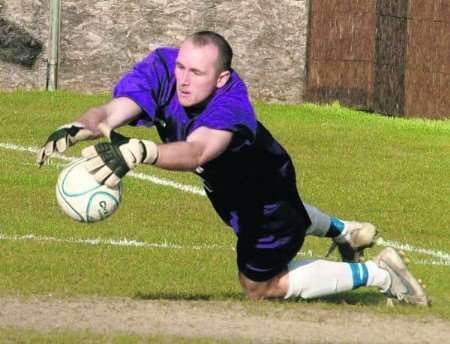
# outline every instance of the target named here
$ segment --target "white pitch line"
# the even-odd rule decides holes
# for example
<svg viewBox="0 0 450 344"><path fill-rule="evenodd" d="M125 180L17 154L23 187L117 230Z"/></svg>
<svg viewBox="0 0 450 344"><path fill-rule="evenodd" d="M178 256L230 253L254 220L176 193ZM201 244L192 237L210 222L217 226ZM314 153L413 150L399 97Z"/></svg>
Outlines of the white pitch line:
<svg viewBox="0 0 450 344"><path fill-rule="evenodd" d="M0 240L11 241L27 241L48 242L63 243L67 244L96 245L116 246L158 249L191 250L226 250L235 251L234 247L228 246L230 247L211 244L213 245L193 245L189 246L170 243L166 241L158 243L132 240L124 238L122 239L105 239L99 238L91 239L69 238L61 238L46 236L40 236L32 234L20 235L8 235L0 233ZM436 258L440 260L417 260L416 263L422 265L446 266L450 266L450 262L445 255ZM315 253L310 249L306 251L300 251L297 255L310 258L316 257ZM392 245L392 242L387 242L380 238L376 242L382 246L397 246L396 245ZM411 245L409 248L404 245L398 246L395 248L411 251ZM436 256L428 252L421 252L421 253Z"/></svg>
<svg viewBox="0 0 450 344"><path fill-rule="evenodd" d="M198 245L186 246L170 243L166 241L159 243L154 243L142 241L130 240L125 238L121 239L104 239L100 238L92 239L68 238L61 238L46 236L40 236L32 234L20 235L8 235L0 233L0 240L11 241L28 241L51 242L74 244L97 245L119 246L130 247L157 248L155 249L184 249L201 250L206 249L208 250L213 249L217 249L235 251L235 248L231 246L222 246L214 244L210 245ZM314 257L314 254L312 250L306 250L308 251L299 253L299 255L310 257Z"/></svg>
<svg viewBox="0 0 450 344"><path fill-rule="evenodd" d="M442 262L446 262L446 265L450 265L450 254L445 252L428 249L417 247L407 244L402 244L394 241L386 240L382 238L378 238L376 241L377 244L383 246L389 246L401 250L431 256L436 258Z"/></svg>
<svg viewBox="0 0 450 344"><path fill-rule="evenodd" d="M443 266L449 266L450 268L450 261L446 260L429 260L423 259L421 260L416 261L417 264L422 265Z"/></svg>
<svg viewBox="0 0 450 344"><path fill-rule="evenodd" d="M10 143L1 143L0 141L0 148L1 148L18 151L22 151L36 154L37 153L39 149L37 147L31 146L22 146ZM64 160L71 160L63 156L59 156Z"/></svg>
<svg viewBox="0 0 450 344"><path fill-rule="evenodd" d="M169 180L142 173L131 172L127 175L142 180L149 181L155 184L160 185L167 186L186 192L202 196L206 196L205 191L199 187L193 185L183 184Z"/></svg>
<svg viewBox="0 0 450 344"><path fill-rule="evenodd" d="M200 245L184 246L171 243L165 241L160 243L155 243L131 240L125 238L116 240L112 239L103 239L99 238L93 239L65 238L61 238L46 236L38 236L33 234L19 235L7 235L0 233L0 240L13 241L28 241L51 242L74 244L97 245L119 246L132 247L157 248L158 249L193 249L191 250L217 249L232 250L232 247L228 247L216 245Z"/></svg>
<svg viewBox="0 0 450 344"><path fill-rule="evenodd" d="M393 241L387 241L382 238L377 238L377 244L381 246L389 246L406 251L435 257L438 260L418 260L419 264L431 265L450 266L450 254L442 251L439 251L412 246L408 244L403 244ZM131 172L127 175L138 179L151 182L160 185L169 186L182 191L204 196L206 195L203 189L197 186L179 183L174 181L142 173ZM0 148L17 151L21 151L36 154L39 149L33 146L22 146L14 144L0 142ZM55 153L54 158L66 161L73 161L77 157L70 157ZM49 240L43 239L39 241L42 241L66 242L62 239L47 237L35 237L32 233L28 236L35 238L49 238ZM87 242L82 241L78 242L88 244L90 240L104 240L100 243L106 244L107 240L103 239L87 239ZM144 247L158 247L154 245L164 245L166 244L145 243ZM307 252L309 253L299 255L313 256L313 252ZM72 240L82 240L80 239L67 239L67 242L75 242ZM194 248L190 247L180 246L179 248ZM120 245L116 243L109 243L112 245ZM7 239L3 239L0 235L0 240L9 240ZM175 247L164 247L167 248L177 248ZM199 246L200 248L204 246Z"/></svg>
<svg viewBox="0 0 450 344"><path fill-rule="evenodd" d="M150 175L142 173L131 172L127 175L138 179L148 181L155 184L160 185L167 186L183 191L203 196L207 196L203 189L197 186L179 183L171 180ZM0 143L0 148L11 150L18 151L26 152L35 154L38 152L39 148L31 146L21 146L9 143ZM55 154L51 158L67 161L72 161L79 158L66 156L59 154Z"/></svg>

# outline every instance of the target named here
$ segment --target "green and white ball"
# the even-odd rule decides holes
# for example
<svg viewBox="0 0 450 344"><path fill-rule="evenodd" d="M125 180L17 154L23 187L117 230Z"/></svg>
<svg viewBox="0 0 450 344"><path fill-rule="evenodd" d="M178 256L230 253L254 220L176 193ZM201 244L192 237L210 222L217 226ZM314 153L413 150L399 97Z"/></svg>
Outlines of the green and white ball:
<svg viewBox="0 0 450 344"><path fill-rule="evenodd" d="M122 198L122 186L120 182L116 187L112 188L99 184L91 174L87 170L85 166L86 159L82 158L74 161L64 168L59 175L56 186L56 195L57 203L64 213L73 219L82 222L94 222L102 220L110 216L117 210Z"/></svg>

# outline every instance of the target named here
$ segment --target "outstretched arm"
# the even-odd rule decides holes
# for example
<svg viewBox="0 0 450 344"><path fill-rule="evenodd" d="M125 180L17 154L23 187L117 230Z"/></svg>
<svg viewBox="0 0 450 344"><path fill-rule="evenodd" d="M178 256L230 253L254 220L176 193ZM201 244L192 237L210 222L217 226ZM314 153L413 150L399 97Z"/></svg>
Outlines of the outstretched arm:
<svg viewBox="0 0 450 344"><path fill-rule="evenodd" d="M134 119L142 110L135 102L128 98L121 97L116 98L101 106L92 108L87 111L83 114L74 122L63 125L57 128L48 138L42 148L38 151L36 159L38 166L42 166L47 159L55 152L63 153L69 147L81 141L98 138L103 134L98 129L98 124L103 121L113 128L118 127Z"/></svg>
<svg viewBox="0 0 450 344"><path fill-rule="evenodd" d="M121 97L113 99L107 103L98 107L93 107L80 116L75 122L83 124L86 128L92 132L95 137L99 137L103 135L101 131L99 131L98 126L99 123L104 122L109 127L113 129L119 127L120 127L136 118L142 111L138 104L129 98L125 97Z"/></svg>
<svg viewBox="0 0 450 344"><path fill-rule="evenodd" d="M166 144L158 145L159 155L155 165L164 169L189 171L194 169L217 157L226 150L230 143L232 138L232 133L228 131L212 129L204 127L200 127L194 131L188 136L186 141L175 142Z"/></svg>
<svg viewBox="0 0 450 344"><path fill-rule="evenodd" d="M141 163L152 164L164 169L175 170L193 170L209 161L214 159L224 152L230 143L232 138L231 132L200 127L190 134L186 141L157 145L151 141L125 137L108 127L103 123L97 125L104 135L109 138L111 142L103 142L96 145L87 147L82 151L82 155L88 159L86 167L95 177L98 182L110 186L116 185L124 175Z"/></svg>

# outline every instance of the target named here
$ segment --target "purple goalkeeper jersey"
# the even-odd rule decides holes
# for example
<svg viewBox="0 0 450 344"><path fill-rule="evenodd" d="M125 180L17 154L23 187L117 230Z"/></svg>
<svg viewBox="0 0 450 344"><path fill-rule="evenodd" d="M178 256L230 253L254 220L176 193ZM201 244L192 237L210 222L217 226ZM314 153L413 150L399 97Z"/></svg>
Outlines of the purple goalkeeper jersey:
<svg viewBox="0 0 450 344"><path fill-rule="evenodd" d="M117 83L113 93L113 97L129 97L143 109L142 114L134 124L150 126L155 125L163 142L184 141L191 132L200 127L229 131L233 133L233 139L227 150L215 159L197 168L195 172L203 179L205 190L215 209L225 223L232 227L243 244L263 248L278 248L294 237L302 241L306 229L311 223L297 192L294 167L288 154L256 118L254 110L250 102L245 84L234 70L232 71L230 80L204 103L192 108L184 108L179 102L176 92L175 65L178 49L174 48L161 48L154 51L139 63Z"/></svg>

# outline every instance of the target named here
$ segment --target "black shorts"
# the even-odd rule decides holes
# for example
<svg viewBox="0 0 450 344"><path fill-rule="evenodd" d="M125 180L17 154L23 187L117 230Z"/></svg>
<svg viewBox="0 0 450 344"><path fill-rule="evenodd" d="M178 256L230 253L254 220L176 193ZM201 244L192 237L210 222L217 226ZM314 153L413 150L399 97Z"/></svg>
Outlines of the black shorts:
<svg viewBox="0 0 450 344"><path fill-rule="evenodd" d="M287 202L283 202L266 207L264 213L264 221L256 224L252 227L243 228L238 235L237 250L237 263L239 270L242 274L251 280L259 282L266 281L271 279L287 269L288 263L295 257L302 246L307 228L310 224L310 220L305 211L299 211L298 206L293 206Z"/></svg>

